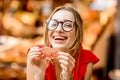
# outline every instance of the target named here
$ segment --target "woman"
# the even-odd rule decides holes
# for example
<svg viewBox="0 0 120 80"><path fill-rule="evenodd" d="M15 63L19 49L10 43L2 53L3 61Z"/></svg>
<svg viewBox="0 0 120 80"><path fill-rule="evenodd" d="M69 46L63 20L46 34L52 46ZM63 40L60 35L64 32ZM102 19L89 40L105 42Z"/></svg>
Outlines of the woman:
<svg viewBox="0 0 120 80"><path fill-rule="evenodd" d="M93 63L94 65L97 61L98 63L98 58L91 52L82 48L83 31L82 26L83 28L83 23L81 18L78 12L74 9L70 7L65 6L61 6L57 8L53 11L53 12L48 19L46 23L45 36L45 45L40 45L33 47L28 51L27 66L27 80L89 80L92 73ZM50 48L48 47L52 48L51 51L57 51L52 53L57 53L57 56L53 57L54 58L44 56L46 55L44 50L46 47L46 50ZM51 56L52 52L50 54ZM48 52L47 56L49 54Z"/></svg>

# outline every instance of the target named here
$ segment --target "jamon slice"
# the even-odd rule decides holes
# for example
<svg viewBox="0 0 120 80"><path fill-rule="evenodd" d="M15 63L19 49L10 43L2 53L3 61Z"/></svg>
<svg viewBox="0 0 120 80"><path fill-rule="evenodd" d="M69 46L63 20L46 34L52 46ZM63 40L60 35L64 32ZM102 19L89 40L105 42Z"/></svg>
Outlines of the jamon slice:
<svg viewBox="0 0 120 80"><path fill-rule="evenodd" d="M37 59L33 60L33 63L37 65L40 65L41 62L39 60L40 58L44 58L48 61L52 63L54 63L53 60L54 59L58 56L57 52L60 50L58 49L47 47L45 47L41 49L42 54L39 56L38 57L38 61Z"/></svg>
<svg viewBox="0 0 120 80"><path fill-rule="evenodd" d="M44 47L41 51L44 56L45 57L49 57L47 58L53 59L57 57L58 56L57 52L60 50L58 49L48 47Z"/></svg>
<svg viewBox="0 0 120 80"><path fill-rule="evenodd" d="M58 49L48 47L44 47L44 49L43 47L41 51L42 53L42 54L46 60L50 61L53 65L54 64L53 59L54 59L58 56L57 52L60 50Z"/></svg>

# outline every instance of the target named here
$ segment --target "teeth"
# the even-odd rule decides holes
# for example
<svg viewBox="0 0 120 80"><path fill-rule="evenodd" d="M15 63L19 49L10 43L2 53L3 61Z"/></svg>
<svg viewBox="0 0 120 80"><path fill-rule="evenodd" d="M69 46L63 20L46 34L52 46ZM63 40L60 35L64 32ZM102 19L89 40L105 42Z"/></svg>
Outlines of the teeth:
<svg viewBox="0 0 120 80"><path fill-rule="evenodd" d="M67 38L64 38L66 37L57 36L53 38L56 40L57 39L62 39L62 40Z"/></svg>

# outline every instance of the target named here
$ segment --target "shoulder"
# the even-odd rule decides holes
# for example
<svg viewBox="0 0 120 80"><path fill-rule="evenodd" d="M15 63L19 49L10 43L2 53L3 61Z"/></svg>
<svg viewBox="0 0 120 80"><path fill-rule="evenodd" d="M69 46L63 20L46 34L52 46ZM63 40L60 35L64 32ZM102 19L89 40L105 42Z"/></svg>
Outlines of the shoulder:
<svg viewBox="0 0 120 80"><path fill-rule="evenodd" d="M91 51L90 50L82 49L81 54L81 62L83 63L87 63L91 62L95 64L96 63L99 61L98 57Z"/></svg>

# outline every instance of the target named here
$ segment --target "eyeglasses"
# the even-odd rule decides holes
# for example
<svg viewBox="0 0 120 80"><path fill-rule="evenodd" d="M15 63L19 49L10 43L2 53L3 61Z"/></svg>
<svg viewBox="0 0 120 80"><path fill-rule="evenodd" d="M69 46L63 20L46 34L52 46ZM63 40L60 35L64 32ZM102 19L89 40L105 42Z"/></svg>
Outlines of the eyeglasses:
<svg viewBox="0 0 120 80"><path fill-rule="evenodd" d="M48 21L47 22L47 28L50 30L55 30L58 26L60 22L61 24L61 26L64 31L68 32L72 30L74 26L74 22L69 20L62 22L63 21L50 20Z"/></svg>

